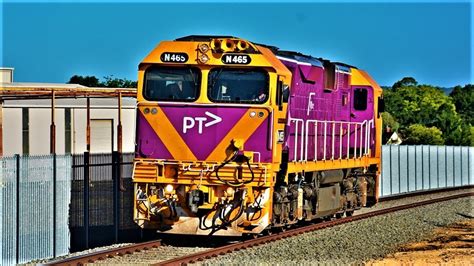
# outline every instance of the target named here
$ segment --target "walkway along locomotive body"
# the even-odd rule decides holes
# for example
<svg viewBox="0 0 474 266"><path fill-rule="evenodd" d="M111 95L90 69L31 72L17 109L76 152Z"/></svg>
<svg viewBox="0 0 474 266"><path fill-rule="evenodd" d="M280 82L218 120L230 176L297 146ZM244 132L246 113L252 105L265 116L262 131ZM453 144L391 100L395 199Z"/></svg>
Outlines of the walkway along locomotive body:
<svg viewBox="0 0 474 266"><path fill-rule="evenodd" d="M226 36L190 36L160 43L139 65L136 149L133 176L135 187L134 220L143 228L156 229L164 233L230 235L256 234L271 227L284 227L299 221L332 216L351 215L355 209L376 203L380 170L381 120L378 105L382 105L382 90L365 72L354 67L262 45L258 45L238 38Z"/></svg>

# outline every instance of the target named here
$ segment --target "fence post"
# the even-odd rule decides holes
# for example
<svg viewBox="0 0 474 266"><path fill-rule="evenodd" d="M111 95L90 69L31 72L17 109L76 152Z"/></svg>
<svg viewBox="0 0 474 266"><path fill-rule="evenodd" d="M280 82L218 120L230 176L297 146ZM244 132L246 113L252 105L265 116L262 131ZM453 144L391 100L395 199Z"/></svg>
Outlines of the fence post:
<svg viewBox="0 0 474 266"><path fill-rule="evenodd" d="M407 146L406 158L407 168L407 192L410 192L410 169L409 165L410 167L409 158L409 150L410 146Z"/></svg>
<svg viewBox="0 0 474 266"><path fill-rule="evenodd" d="M393 178L392 173L392 145L390 145L389 148L389 165L390 173L389 171L390 175L390 195L394 194L393 193L392 188L392 176Z"/></svg>
<svg viewBox="0 0 474 266"><path fill-rule="evenodd" d="M57 179L57 162L56 153L53 153L53 202L53 234L52 239L53 237L53 243L52 247L53 251L53 258L57 257L56 256L56 227L57 223L56 219L57 203L56 187Z"/></svg>
<svg viewBox="0 0 474 266"><path fill-rule="evenodd" d="M113 152L112 153L112 169L113 191L113 202L114 224L114 235L115 243L118 243L118 239L119 217L119 178L120 172L119 167L120 169L119 158L119 153L115 151Z"/></svg>
<svg viewBox="0 0 474 266"><path fill-rule="evenodd" d="M89 249L89 179L90 179L89 175L90 173L89 169L90 159L89 161L90 156L89 152L84 152L84 174L83 172L84 178L84 200L83 198L84 204L83 208L84 224L84 229L85 249Z"/></svg>
<svg viewBox="0 0 474 266"><path fill-rule="evenodd" d="M16 168L16 226L15 230L16 236L16 251L15 249L16 255L16 264L19 264L20 250L19 239L20 241L20 156L19 154L15 154Z"/></svg>
<svg viewBox="0 0 474 266"><path fill-rule="evenodd" d="M460 173L461 181L461 186L463 186L463 164L462 160L463 156L463 146L461 146L459 147L460 151L460 165L461 175Z"/></svg>
<svg viewBox="0 0 474 266"><path fill-rule="evenodd" d="M397 145L398 151L397 149L398 155L397 153L398 165L398 193L401 193L401 172L400 155L400 145Z"/></svg>
<svg viewBox="0 0 474 266"><path fill-rule="evenodd" d="M415 152L414 162L415 170L415 192L417 189L417 145L414 146Z"/></svg>

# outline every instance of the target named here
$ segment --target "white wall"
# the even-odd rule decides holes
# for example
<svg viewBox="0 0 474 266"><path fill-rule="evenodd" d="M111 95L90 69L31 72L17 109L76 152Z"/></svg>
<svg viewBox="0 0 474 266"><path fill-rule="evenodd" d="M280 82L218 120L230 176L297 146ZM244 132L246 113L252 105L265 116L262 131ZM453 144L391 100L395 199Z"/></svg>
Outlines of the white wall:
<svg viewBox="0 0 474 266"><path fill-rule="evenodd" d="M11 156L15 154L22 154L22 108L16 108L12 109L8 108L3 108L3 156Z"/></svg>
<svg viewBox="0 0 474 266"><path fill-rule="evenodd" d="M50 133L49 135L51 116L51 112L49 108L37 108L30 106L25 106L29 108L29 151L31 155L49 154L50 150ZM22 154L22 109L16 106L14 107L3 107L3 156L11 156L15 154ZM71 111L71 138L72 142L71 147L71 153L82 153L86 151L86 110L81 108L73 108ZM122 133L123 152L134 152L135 130L135 109L122 109L122 123L123 135ZM55 113L56 117L56 150L57 154L61 154L65 153L65 115L64 108L57 108ZM117 147L117 133L118 113L117 109L91 109L91 119L113 119L114 135L114 151Z"/></svg>
<svg viewBox="0 0 474 266"><path fill-rule="evenodd" d="M86 136L87 114L85 109L73 109L72 114L73 112L72 126L73 136L72 153L82 153L86 151ZM122 112L122 142L123 152L134 152L135 130L135 110L129 109L124 109ZM114 150L117 150L117 135L118 113L117 109L94 109L90 111L91 119L113 119L114 145Z"/></svg>
<svg viewBox="0 0 474 266"><path fill-rule="evenodd" d="M33 108L29 108L29 151L31 155L44 154L48 154L50 151L50 134L51 114L51 110L47 109ZM65 124L64 109L56 109L55 112L56 138L56 154L65 154Z"/></svg>

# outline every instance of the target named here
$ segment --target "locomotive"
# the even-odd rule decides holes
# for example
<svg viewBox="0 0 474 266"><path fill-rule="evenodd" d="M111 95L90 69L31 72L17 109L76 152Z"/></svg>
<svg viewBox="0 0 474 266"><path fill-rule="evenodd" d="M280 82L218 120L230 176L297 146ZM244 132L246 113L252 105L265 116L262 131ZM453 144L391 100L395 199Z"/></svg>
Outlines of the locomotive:
<svg viewBox="0 0 474 266"><path fill-rule="evenodd" d="M134 197L134 221L142 228L170 234L238 236L250 234L259 234L266 230L291 226L299 222L352 215L354 210L377 203L380 173L381 135L383 103L382 90L366 72L353 66L261 44L230 36L198 36L194 35L162 42L139 64L137 100L136 149L133 167Z"/></svg>

